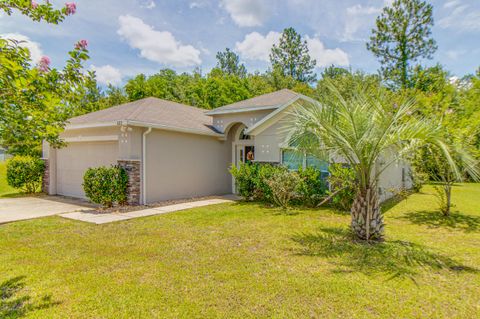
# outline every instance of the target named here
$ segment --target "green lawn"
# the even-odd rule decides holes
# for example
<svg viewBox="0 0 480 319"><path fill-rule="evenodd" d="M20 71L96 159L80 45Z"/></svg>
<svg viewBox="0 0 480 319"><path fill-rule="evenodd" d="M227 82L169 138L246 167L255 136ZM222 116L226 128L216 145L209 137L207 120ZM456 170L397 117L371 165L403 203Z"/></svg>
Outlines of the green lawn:
<svg viewBox="0 0 480 319"><path fill-rule="evenodd" d="M0 161L0 198L5 197L12 196L19 193L19 191L14 188L10 187L7 183L6 178L6 162L4 161Z"/></svg>
<svg viewBox="0 0 480 319"><path fill-rule="evenodd" d="M387 240L384 244L372 246L351 243L344 235L350 216L325 209L283 211L245 203L225 204L104 225L94 225L53 217L0 225L0 273L2 277L0 317L57 318L264 318L480 318L480 183L457 186L454 191L455 214L449 219L439 218L431 187L386 211Z"/></svg>

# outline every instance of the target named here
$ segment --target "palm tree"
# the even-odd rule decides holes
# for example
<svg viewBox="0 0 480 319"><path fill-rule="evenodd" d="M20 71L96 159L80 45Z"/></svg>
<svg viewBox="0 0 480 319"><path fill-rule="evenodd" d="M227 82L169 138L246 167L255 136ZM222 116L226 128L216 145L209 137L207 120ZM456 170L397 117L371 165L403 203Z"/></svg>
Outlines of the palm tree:
<svg viewBox="0 0 480 319"><path fill-rule="evenodd" d="M289 133L286 143L309 153L326 158L342 158L356 173L359 187L351 209L351 229L359 240L382 240L384 235L384 225L376 183L381 173L390 165L405 158L421 145L430 145L441 151L443 157L455 176L460 177L461 173L453 158L451 149L445 142L442 136L442 126L425 120L415 117L415 104L412 100L396 105L385 96L375 91L362 89L347 100L329 83L329 90L332 94L320 102L297 103L289 115L285 128ZM380 161L385 162L379 167Z"/></svg>

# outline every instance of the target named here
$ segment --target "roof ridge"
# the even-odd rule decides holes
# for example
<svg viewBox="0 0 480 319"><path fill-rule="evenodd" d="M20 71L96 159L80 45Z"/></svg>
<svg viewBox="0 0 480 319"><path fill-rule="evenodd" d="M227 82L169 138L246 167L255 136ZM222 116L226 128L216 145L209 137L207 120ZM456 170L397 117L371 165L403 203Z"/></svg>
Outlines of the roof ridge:
<svg viewBox="0 0 480 319"><path fill-rule="evenodd" d="M258 110L265 109L274 109L279 107L293 98L302 95L299 93L294 91L287 88L284 88L279 90L274 91L255 96L250 98L225 105L219 107L207 112L208 115L212 115L217 114L235 112L242 112Z"/></svg>

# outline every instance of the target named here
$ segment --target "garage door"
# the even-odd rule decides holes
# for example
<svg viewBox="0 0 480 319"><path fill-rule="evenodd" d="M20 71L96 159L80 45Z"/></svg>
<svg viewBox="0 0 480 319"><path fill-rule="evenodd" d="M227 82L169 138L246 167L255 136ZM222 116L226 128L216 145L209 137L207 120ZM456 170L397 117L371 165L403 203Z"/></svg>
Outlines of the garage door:
<svg viewBox="0 0 480 319"><path fill-rule="evenodd" d="M117 163L118 155L118 141L113 142L88 142L70 143L68 147L57 150L57 194L68 196L84 198L85 197L82 186L84 173L89 167L109 166Z"/></svg>

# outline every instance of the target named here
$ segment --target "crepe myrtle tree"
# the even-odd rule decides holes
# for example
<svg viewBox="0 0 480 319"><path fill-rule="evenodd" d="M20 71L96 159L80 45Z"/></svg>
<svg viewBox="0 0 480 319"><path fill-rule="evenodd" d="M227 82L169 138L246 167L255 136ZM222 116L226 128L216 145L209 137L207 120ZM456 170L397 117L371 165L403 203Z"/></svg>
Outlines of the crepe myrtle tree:
<svg viewBox="0 0 480 319"><path fill-rule="evenodd" d="M317 156L343 158L355 172L358 183L355 199L351 208L351 229L357 239L369 241L382 241L384 236L384 223L376 183L381 173L392 164L408 155L421 145L431 145L440 151L451 172L457 176L461 175L458 166L452 155L453 151L444 140L441 125L435 124L422 118L415 117L415 104L411 99L397 105L376 89L360 90L346 100L331 82L328 86L330 94L320 102L297 103L290 113L292 120L287 122L285 129L290 132L285 142ZM379 169L377 164L381 159L384 163Z"/></svg>
<svg viewBox="0 0 480 319"><path fill-rule="evenodd" d="M69 53L69 57L63 69L59 70L51 67L51 59L47 56L43 56L38 63L32 60L29 50L23 46L20 41L0 37L0 141L9 153L28 155L38 155L42 140L46 140L54 146L61 147L62 143L58 136L66 121L81 105L85 95L86 82L94 78L93 72L85 72L82 63L88 59L87 40L79 40ZM67 3L60 9L55 9L51 3L47 1L40 3L33 1L9 0L0 2L0 10L9 15L16 11L36 21L42 21L52 24L57 24L76 12L76 4L72 2Z"/></svg>

